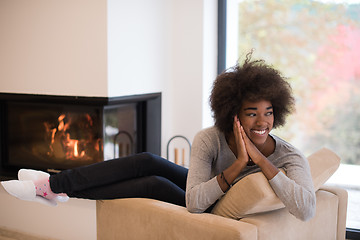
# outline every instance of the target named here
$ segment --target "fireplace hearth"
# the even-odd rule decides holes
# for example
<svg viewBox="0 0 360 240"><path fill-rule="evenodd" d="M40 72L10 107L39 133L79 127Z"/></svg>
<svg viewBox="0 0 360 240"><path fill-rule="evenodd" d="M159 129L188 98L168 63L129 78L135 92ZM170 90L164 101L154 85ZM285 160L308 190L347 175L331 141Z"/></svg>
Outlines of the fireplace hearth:
<svg viewBox="0 0 360 240"><path fill-rule="evenodd" d="M54 172L107 160L146 151L156 154L160 154L161 148L161 94L159 93L129 96L125 97L88 97L66 96L43 95L0 93L0 176L8 178L16 178L17 171L21 168L30 168L50 172Z"/></svg>

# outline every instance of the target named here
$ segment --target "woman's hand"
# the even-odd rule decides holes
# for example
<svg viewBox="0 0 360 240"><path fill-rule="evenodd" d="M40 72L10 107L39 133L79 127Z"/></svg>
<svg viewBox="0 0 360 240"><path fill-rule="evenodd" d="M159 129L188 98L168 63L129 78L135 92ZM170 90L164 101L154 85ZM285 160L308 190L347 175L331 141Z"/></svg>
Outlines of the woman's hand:
<svg viewBox="0 0 360 240"><path fill-rule="evenodd" d="M236 144L236 152L237 160L220 174L217 175L217 180L221 189L225 192L230 188L229 184L233 184L231 183L238 177L241 172L246 166L249 160L249 156L246 147L240 128L241 128L240 123L236 115L234 118L233 127L235 146ZM231 149L234 153L235 155L235 149ZM234 148L233 144L232 142L232 148L233 146Z"/></svg>
<svg viewBox="0 0 360 240"><path fill-rule="evenodd" d="M240 124L240 122L237 116L234 117L233 129L235 141L237 152L237 159L240 161L245 161L246 163L247 164L249 160L249 155L247 151L246 145L244 141L244 134L241 130L242 128Z"/></svg>
<svg viewBox="0 0 360 240"><path fill-rule="evenodd" d="M274 166L260 151L252 142L246 134L242 126L240 126L240 132L243 138L243 141L245 145L246 150L249 156L254 163L261 168L262 171L268 180L272 179L279 171L279 169Z"/></svg>
<svg viewBox="0 0 360 240"><path fill-rule="evenodd" d="M249 138L245 132L242 126L240 126L240 132L243 138L243 141L245 145L246 150L248 155L254 163L258 165L260 159L265 157L260 151L253 143Z"/></svg>

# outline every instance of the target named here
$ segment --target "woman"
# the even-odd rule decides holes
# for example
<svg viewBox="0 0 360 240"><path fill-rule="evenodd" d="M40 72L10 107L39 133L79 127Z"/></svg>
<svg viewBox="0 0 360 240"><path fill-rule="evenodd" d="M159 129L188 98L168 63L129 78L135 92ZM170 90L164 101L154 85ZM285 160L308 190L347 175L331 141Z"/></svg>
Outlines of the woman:
<svg viewBox="0 0 360 240"><path fill-rule="evenodd" d="M301 153L289 144L277 137L269 135L272 128L284 124L286 115L292 111L293 101L290 86L281 76L279 72L259 61L250 62L251 52L242 66L235 66L232 70L219 75L215 82L210 99L215 121L215 126L201 131L195 137L192 148L189 172L185 169L157 156L146 153L69 170L60 173L49 177L46 173L32 170L19 170L19 181L6 181L1 183L9 193L21 199L34 201L45 201L55 205L55 200L65 201L68 196L73 197L95 199L107 199L137 197L152 198L180 205L185 207L185 184L186 186L186 206L190 212L200 212L209 211L219 198L223 196L233 183L251 173L262 171L269 181L275 192L292 214L301 219L306 220L314 216L315 206L315 197L308 163ZM280 167L285 168L287 176L278 171ZM25 196L20 194L26 192Z"/></svg>
<svg viewBox="0 0 360 240"><path fill-rule="evenodd" d="M291 214L302 220L307 220L313 217L315 213L316 200L308 163L305 157L296 149L288 143L274 135L269 134L272 129L285 124L285 117L292 111L294 103L290 86L284 79L278 71L267 65L262 61L250 61L251 53L249 53L243 66L238 65L217 77L210 98L211 106L215 121L215 126L201 131L196 135L192 146L191 159L187 182L186 199L187 208L191 212L209 212L218 199L224 195L231 185L249 174L262 171L277 195L284 204ZM278 168L285 168L286 175L280 172Z"/></svg>

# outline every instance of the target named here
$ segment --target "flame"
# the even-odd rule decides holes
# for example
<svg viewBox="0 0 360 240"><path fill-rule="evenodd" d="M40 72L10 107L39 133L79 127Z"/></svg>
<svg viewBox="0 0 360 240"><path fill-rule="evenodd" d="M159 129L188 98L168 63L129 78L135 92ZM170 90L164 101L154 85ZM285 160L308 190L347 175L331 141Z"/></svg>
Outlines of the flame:
<svg viewBox="0 0 360 240"><path fill-rule="evenodd" d="M58 131L62 131L63 130L65 125L63 119L64 121L65 115L64 113L62 116L61 114L58 118L59 123L58 127Z"/></svg>
<svg viewBox="0 0 360 240"><path fill-rule="evenodd" d="M78 151L78 140L74 140L74 156L77 157L79 156Z"/></svg>
<svg viewBox="0 0 360 240"><path fill-rule="evenodd" d="M64 158L68 160L89 160L95 157L87 155L87 151L90 147L94 150L89 152L99 152L99 146L98 144L101 139L93 139L93 135L88 133L88 131L91 132L91 129L81 129L86 132L83 134L81 139L74 139L70 134L69 130L71 129L73 121L71 116L67 116L66 114L62 114L57 118L58 122L57 126L54 126L47 122L43 123L46 129L50 138L49 150L47 154L52 157L59 158ZM79 121L85 121L80 123L80 125L83 123L93 127L93 120L89 114L85 114L82 118L76 119ZM75 123L73 128L78 127ZM76 129L75 132L79 132L79 129Z"/></svg>

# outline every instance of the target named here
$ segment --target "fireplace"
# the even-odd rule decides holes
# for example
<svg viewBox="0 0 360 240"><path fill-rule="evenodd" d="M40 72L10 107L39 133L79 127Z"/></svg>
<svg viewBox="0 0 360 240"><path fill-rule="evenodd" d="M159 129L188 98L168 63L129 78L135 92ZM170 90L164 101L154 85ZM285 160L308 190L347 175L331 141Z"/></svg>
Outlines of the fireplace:
<svg viewBox="0 0 360 240"><path fill-rule="evenodd" d="M0 175L3 177L16 178L17 171L21 168L31 168L46 171L50 173L120 157L146 151L156 154L160 154L161 148L161 93L148 94L125 97L83 97L0 93Z"/></svg>

